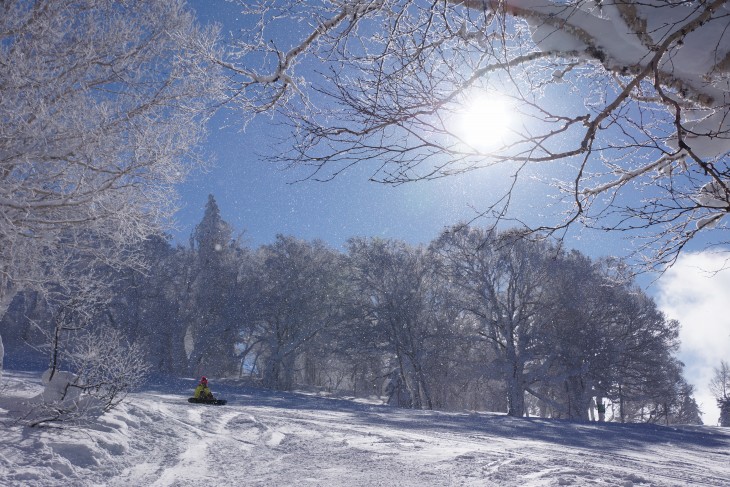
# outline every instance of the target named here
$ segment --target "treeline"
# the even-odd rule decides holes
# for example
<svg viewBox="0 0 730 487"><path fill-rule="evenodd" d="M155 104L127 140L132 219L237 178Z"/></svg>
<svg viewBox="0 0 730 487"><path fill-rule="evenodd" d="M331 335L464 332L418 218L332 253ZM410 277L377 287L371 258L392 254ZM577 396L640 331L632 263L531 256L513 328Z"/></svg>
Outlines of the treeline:
<svg viewBox="0 0 730 487"><path fill-rule="evenodd" d="M98 318L144 348L155 372L164 374L248 378L263 387L280 390L308 387L361 396L379 395L395 406L428 409L505 411L514 416L524 415L588 420L595 406L609 405L605 420L680 423L701 423L692 388L682 377L682 364L673 355L678 345L678 322L666 318L651 299L612 265L507 231L495 232L463 225L446 230L427 247L374 238L353 238L342 253L319 243L279 235L273 243L251 250L234 237L234 229L222 219L213 196L209 197L204 216L191 235L190 245L173 247L163 238L150 238L142 249L149 266L146 272L106 269L115 292ZM36 342L53 318L49 306L30 292L17 297L1 324L8 351L21 342Z"/></svg>

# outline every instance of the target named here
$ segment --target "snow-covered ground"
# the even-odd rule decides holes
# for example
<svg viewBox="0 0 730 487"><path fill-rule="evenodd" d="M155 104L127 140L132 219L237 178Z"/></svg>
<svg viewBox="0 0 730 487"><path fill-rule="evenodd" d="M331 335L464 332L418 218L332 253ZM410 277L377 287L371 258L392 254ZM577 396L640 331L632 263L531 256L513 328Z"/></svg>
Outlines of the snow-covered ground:
<svg viewBox="0 0 730 487"><path fill-rule="evenodd" d="M189 379L148 386L115 410L102 416L94 425L81 428L26 428L13 423L20 403L41 392L40 375L6 370L0 388L0 485L5 486L235 486L560 486L730 486L730 431L715 427L666 427L650 425L580 424L556 420L516 419L498 414L443 413L399 410L375 404L301 394L285 394L212 383L214 392L228 399L226 407L189 404L185 400L196 383Z"/></svg>

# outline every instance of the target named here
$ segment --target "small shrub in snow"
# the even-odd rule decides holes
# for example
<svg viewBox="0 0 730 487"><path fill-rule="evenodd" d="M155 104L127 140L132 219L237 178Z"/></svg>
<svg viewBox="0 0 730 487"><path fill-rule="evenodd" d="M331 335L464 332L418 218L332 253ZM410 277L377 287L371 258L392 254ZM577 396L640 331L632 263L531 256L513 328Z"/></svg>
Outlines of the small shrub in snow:
<svg viewBox="0 0 730 487"><path fill-rule="evenodd" d="M141 383L149 370L149 364L145 361L143 350L136 344L129 344L120 332L107 326L103 326L91 331L86 331L75 338L65 361L71 371L50 368L43 376L44 392L35 398L34 406L25 418L32 427L43 423L77 421L92 418L117 406L133 388Z"/></svg>

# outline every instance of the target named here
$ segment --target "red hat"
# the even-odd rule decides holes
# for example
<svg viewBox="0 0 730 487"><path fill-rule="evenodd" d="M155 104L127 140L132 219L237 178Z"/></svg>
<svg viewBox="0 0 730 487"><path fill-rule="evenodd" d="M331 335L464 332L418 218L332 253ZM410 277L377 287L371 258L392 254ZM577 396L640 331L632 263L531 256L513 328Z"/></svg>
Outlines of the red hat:
<svg viewBox="0 0 730 487"><path fill-rule="evenodd" d="M206 383L208 382L206 377L204 376L203 376L200 381L202 383Z"/></svg>

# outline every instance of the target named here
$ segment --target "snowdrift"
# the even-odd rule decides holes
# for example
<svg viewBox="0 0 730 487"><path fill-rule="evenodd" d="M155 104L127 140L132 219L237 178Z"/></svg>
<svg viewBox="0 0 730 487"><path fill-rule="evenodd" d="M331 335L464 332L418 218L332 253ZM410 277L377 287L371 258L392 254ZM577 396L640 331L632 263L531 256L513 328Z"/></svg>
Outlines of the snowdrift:
<svg viewBox="0 0 730 487"><path fill-rule="evenodd" d="M41 392L40 375L6 370L0 389L0 419L4 436L0 446L0 485L24 487L73 486L190 486L194 485L301 486L551 486L555 485L636 486L730 486L730 432L716 427L677 427L584 423L537 419L514 419L501 414L447 413L399 410L377 404L299 394L286 394L213 384L213 391L229 399L226 406L204 407L186 402L195 380L159 383L129 396L129 400L89 425L76 428L26 428L15 423L24 402Z"/></svg>

